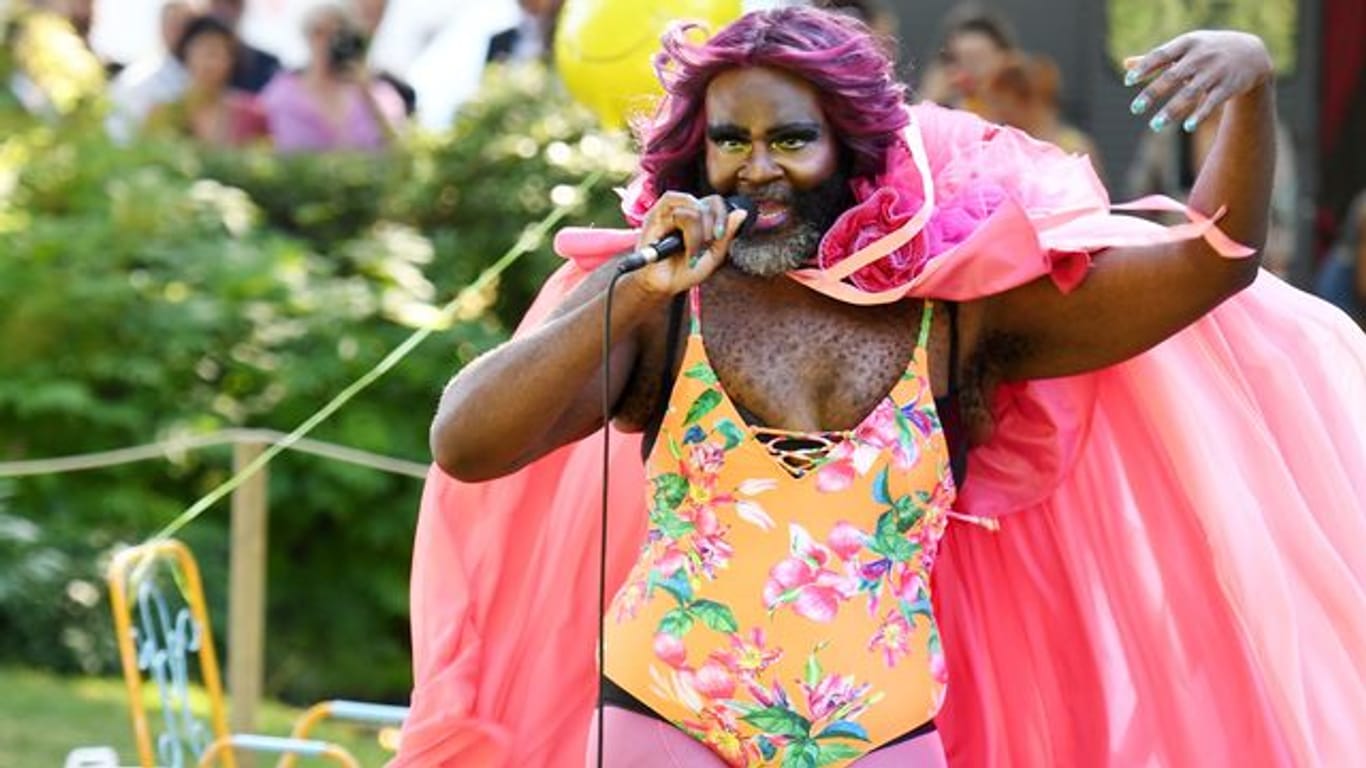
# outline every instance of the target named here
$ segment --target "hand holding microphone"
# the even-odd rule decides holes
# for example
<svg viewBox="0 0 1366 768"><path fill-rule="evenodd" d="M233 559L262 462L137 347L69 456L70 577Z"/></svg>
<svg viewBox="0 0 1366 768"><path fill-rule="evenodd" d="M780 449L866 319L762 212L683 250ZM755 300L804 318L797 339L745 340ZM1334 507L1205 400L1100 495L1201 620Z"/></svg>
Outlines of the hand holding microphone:
<svg viewBox="0 0 1366 768"><path fill-rule="evenodd" d="M684 193L668 192L661 196L646 217L637 250L618 261L618 272L624 274L655 264L660 264L643 276L650 291L672 295L699 283L712 273L723 262L731 241L753 222L756 207L749 198L739 195L724 198L713 196L700 200ZM670 258L679 254L686 254L686 258Z"/></svg>
<svg viewBox="0 0 1366 768"><path fill-rule="evenodd" d="M603 455L601 485L601 531L598 592L598 659L606 658L607 561L609 520L608 500L610 452L607 424L612 421L614 396L611 387L613 357L613 296L618 285L628 273L640 272L626 279L637 288L636 296L663 302L702 282L724 262L732 240L757 217L756 204L745 196L721 197L714 195L700 200L685 193L667 192L657 200L645 217L635 251L620 259L605 292L602 347L602 423ZM597 731L596 747L598 768L604 765L605 723ZM598 714L601 724L605 703L605 679L600 669L598 679Z"/></svg>

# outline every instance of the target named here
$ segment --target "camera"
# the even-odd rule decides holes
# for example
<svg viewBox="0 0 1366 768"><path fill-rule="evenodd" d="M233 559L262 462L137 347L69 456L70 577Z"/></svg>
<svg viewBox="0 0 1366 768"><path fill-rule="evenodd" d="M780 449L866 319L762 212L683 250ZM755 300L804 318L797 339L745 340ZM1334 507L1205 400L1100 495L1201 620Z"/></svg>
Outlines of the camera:
<svg viewBox="0 0 1366 768"><path fill-rule="evenodd" d="M343 27L332 36L329 42L328 54L331 67L338 70L342 69L362 59L366 53L367 42L364 36L357 30L347 27Z"/></svg>

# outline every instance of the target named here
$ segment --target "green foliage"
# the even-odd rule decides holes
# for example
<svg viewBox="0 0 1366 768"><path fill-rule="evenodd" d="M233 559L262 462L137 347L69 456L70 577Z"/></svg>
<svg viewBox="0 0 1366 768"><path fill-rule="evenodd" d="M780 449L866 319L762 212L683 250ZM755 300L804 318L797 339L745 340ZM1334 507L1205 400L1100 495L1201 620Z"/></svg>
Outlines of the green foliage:
<svg viewBox="0 0 1366 768"><path fill-rule="evenodd" d="M1126 57L1140 55L1182 33L1199 28L1235 29L1256 34L1265 42L1278 73L1288 75L1294 72L1298 56L1296 45L1300 4L1294 0L1108 0L1107 51L1117 72L1124 72L1123 61Z"/></svg>
<svg viewBox="0 0 1366 768"><path fill-rule="evenodd" d="M31 104L48 114L67 115L90 106L97 100L105 83L105 73L102 65L67 20L57 13L42 7L42 3L11 0L0 5L0 83L10 84L12 74L19 71L34 87ZM4 87L0 92L0 106L9 106L14 92Z"/></svg>
<svg viewBox="0 0 1366 768"><path fill-rule="evenodd" d="M619 138L596 134L588 114L570 105L540 69L498 72L447 135L418 137L385 156L276 157L264 152L209 156L179 143L115 148L88 112L51 124L1 109L0 200L0 461L41 458L117 448L239 425L292 429L421 325L440 321L439 308L559 204L573 204L572 222L617 225L620 219L611 185L623 181L630 162ZM288 453L270 466L268 687L296 702L327 695L402 699L410 686L406 582L420 481ZM226 449L107 469L0 481L0 655L65 671L110 671L116 664L100 572L112 547L148 537L231 472ZM316 431L314 437L394 456L425 461L427 425L440 388L461 364L503 339L557 259L542 243L487 295L488 308L437 335ZM225 622L226 502L181 532L201 560L219 635ZM611 179L575 201L572 187L599 168Z"/></svg>

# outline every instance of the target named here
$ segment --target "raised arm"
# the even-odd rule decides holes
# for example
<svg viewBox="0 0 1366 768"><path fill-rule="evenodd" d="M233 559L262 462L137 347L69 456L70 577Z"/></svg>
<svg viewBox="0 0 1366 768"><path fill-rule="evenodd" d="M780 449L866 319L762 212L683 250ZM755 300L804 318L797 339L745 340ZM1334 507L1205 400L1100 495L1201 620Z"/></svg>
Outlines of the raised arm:
<svg viewBox="0 0 1366 768"><path fill-rule="evenodd" d="M511 472L561 446L585 436L602 426L602 353L607 287L617 265L610 262L579 286L542 326L493 350L466 366L446 387L431 428L430 441L435 462L452 477L469 482L491 479ZM643 343L642 329L657 327L672 296L702 281L720 265L744 213L728 214L719 196L699 201L690 196L671 193L663 196L647 217L640 240L648 243L675 229L684 233L686 251L675 258L653 264L620 280L613 298L610 400L618 405L629 386Z"/></svg>
<svg viewBox="0 0 1366 768"><path fill-rule="evenodd" d="M1225 258L1201 239L1175 243L1110 249L1098 258L1081 286L1064 296L1047 277L979 302L971 309L979 349L1003 351L991 363L1004 379L1040 378L1072 374L1110 365L1141 353L1190 324L1254 280L1261 257ZM1222 105L1222 113L1214 146L1199 173L1188 203L1192 209L1210 216L1226 205L1227 213L1217 224L1235 240L1260 251L1265 241L1275 155L1273 78L1270 57L1259 38L1238 32L1202 31L1185 34L1134 61L1128 81L1137 83L1153 78L1134 101L1133 112L1144 115L1159 106L1149 125L1154 130L1190 130Z"/></svg>

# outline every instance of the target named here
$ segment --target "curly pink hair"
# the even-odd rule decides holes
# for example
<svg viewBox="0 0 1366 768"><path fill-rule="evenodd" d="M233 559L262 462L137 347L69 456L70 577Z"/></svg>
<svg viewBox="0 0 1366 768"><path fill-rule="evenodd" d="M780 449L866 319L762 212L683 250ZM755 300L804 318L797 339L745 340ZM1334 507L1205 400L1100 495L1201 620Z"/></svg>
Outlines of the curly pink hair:
<svg viewBox="0 0 1366 768"><path fill-rule="evenodd" d="M636 211L666 190L697 191L706 123L704 104L707 87L714 76L732 68L761 66L789 71L810 83L818 90L826 118L832 125L852 176L872 176L884 172L887 152L909 120L904 107L907 88L895 79L893 64L867 25L846 15L804 7L788 7L746 14L701 44L689 41L690 34L701 27L693 22L675 25L662 38L662 50L655 58L655 70L666 92L653 117L634 127L643 148Z"/></svg>

